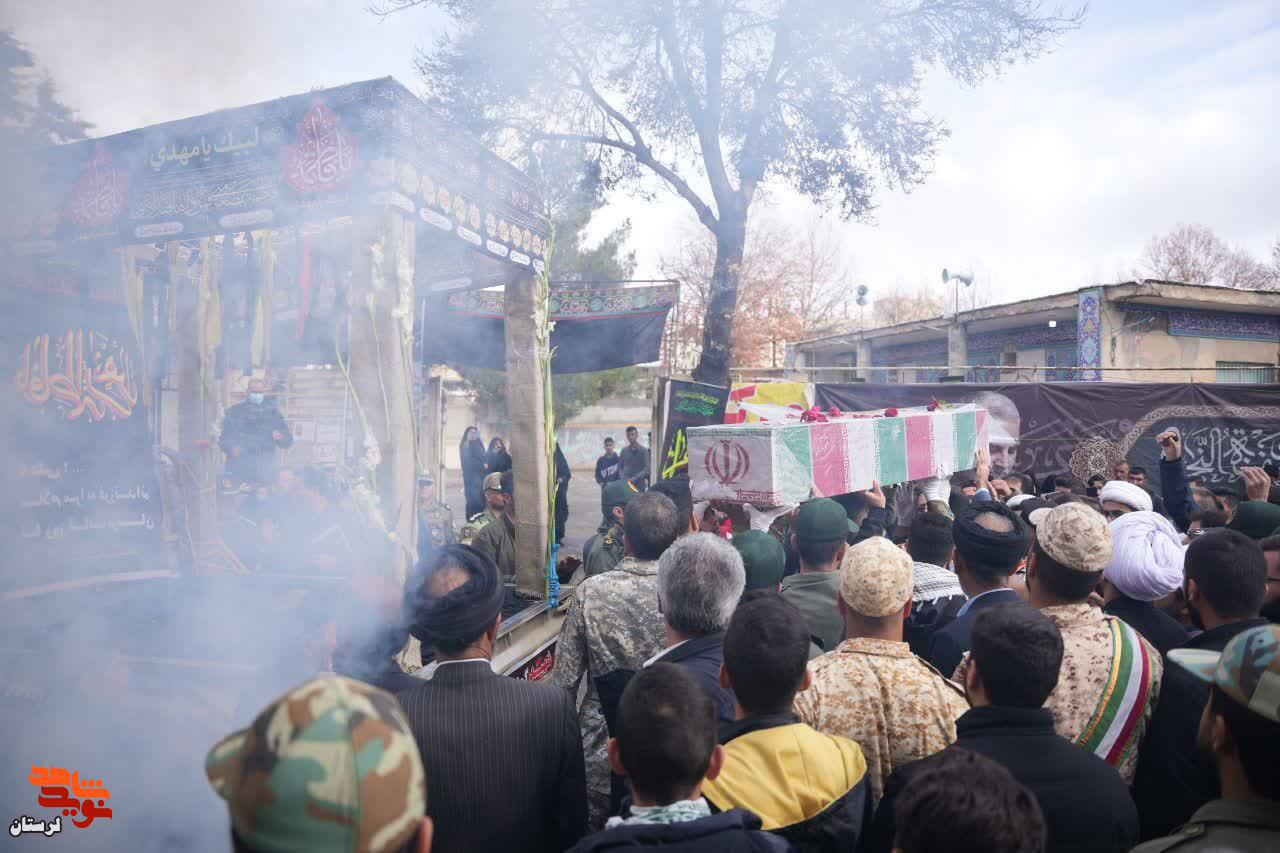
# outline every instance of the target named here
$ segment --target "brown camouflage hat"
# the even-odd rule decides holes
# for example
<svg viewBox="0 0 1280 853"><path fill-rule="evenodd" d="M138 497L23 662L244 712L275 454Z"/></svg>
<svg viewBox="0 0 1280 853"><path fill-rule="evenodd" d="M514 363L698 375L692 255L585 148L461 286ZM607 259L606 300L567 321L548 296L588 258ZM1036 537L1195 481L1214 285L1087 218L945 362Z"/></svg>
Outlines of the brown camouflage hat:
<svg viewBox="0 0 1280 853"><path fill-rule="evenodd" d="M1202 680L1213 685L1243 707L1273 722L1280 722L1280 625L1265 625L1240 633L1228 642L1221 653L1203 649L1176 649L1169 652L1169 658Z"/></svg>
<svg viewBox="0 0 1280 853"><path fill-rule="evenodd" d="M214 790L226 801L235 833L251 848L269 853L381 853L400 850L421 826L425 812L424 768L408 723L394 697L379 688L342 676L323 676L292 689L263 710L249 727L216 743L206 758L206 774Z"/></svg>
<svg viewBox="0 0 1280 853"><path fill-rule="evenodd" d="M502 491L502 476L501 472L494 472L485 476L483 483L483 490Z"/></svg>
<svg viewBox="0 0 1280 853"><path fill-rule="evenodd" d="M1083 573L1094 573L1103 571L1111 560L1112 550L1112 538L1104 516L1081 503L1071 502L1062 504L1047 511L1037 510L1033 513L1037 544L1050 557L1065 567Z"/></svg>
<svg viewBox="0 0 1280 853"><path fill-rule="evenodd" d="M870 617L883 617L902 610L907 601L911 599L913 588L913 568L911 559L904 551L882 536L876 536L863 541L847 549L843 558L840 571L840 596L849 607L862 615Z"/></svg>

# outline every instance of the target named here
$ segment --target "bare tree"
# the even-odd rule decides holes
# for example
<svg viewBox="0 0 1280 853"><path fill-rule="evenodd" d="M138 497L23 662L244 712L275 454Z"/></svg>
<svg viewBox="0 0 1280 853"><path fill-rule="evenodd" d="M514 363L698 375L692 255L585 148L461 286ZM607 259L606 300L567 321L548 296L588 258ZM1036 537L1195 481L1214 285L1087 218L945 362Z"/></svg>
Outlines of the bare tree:
<svg viewBox="0 0 1280 853"><path fill-rule="evenodd" d="M845 3L809 0L373 0L382 14L417 6L437 7L449 19L443 35L417 59L432 102L447 114L499 143L540 139L566 140L597 149L609 183L655 176L689 205L716 245L696 379L721 384L727 382L750 210L763 181L785 184L825 206L838 204L843 217L860 217L872 209L875 183L909 188L925 180L936 148L948 132L942 122L921 110L920 84L926 70L935 66L970 85L1021 59L1033 59L1059 34L1077 25L1083 13L1045 12L1040 0L857 0Z"/></svg>
<svg viewBox="0 0 1280 853"><path fill-rule="evenodd" d="M783 366L787 342L815 335L842 318L849 295L838 239L833 228L815 215L799 230L774 217L753 219L749 228L739 279L740 297L735 307L733 357L735 366ZM716 258L716 243L705 229L693 229L674 252L661 258L663 274L682 281L680 315L668 330L681 356L678 367L685 370L695 365L703 344L706 307L711 297Z"/></svg>
<svg viewBox="0 0 1280 853"><path fill-rule="evenodd" d="M1152 238L1145 247L1136 276L1199 285L1214 285L1246 289L1280 289L1280 266L1274 262L1277 247L1273 247L1273 264L1269 265L1257 260L1244 249L1229 246L1209 227L1197 224L1180 224L1167 234Z"/></svg>
<svg viewBox="0 0 1280 853"><path fill-rule="evenodd" d="M930 294L924 288L912 292L900 283L893 288L876 296L872 305L872 327L884 327L910 322L940 318L944 311L944 300L942 296Z"/></svg>

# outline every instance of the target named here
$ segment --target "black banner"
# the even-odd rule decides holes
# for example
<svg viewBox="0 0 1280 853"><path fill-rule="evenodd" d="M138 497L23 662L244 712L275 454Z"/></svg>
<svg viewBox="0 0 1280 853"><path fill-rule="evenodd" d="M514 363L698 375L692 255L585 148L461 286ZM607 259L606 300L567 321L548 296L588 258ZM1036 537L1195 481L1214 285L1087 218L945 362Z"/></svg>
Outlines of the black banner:
<svg viewBox="0 0 1280 853"><path fill-rule="evenodd" d="M553 374L592 372L658 361L666 317L672 305L675 290L669 286L580 291L553 291L549 299ZM463 291L430 300L426 312L424 363L505 370L503 292L499 291Z"/></svg>
<svg viewBox="0 0 1280 853"><path fill-rule="evenodd" d="M688 478L689 461L686 434L687 427L723 424L729 389L707 384L677 380L665 380L662 413L663 437L658 465L658 479Z"/></svg>
<svg viewBox="0 0 1280 853"><path fill-rule="evenodd" d="M117 259L110 256L74 263L44 260L10 271L11 279L3 289L0 341L10 376L1 417L6 444L5 467L12 475L12 489L5 497L3 514L7 565L0 587L10 591L139 567L142 552L158 553L162 521L143 386L147 374L122 296Z"/></svg>
<svg viewBox="0 0 1280 853"><path fill-rule="evenodd" d="M991 447L993 471L1021 470L1039 477L1068 474L1084 481L1093 473L1111 477L1112 464L1122 458L1148 469L1148 480L1158 485L1160 449L1153 437L1172 427L1182 431L1188 475L1202 478L1208 487L1240 487L1239 469L1280 459L1280 385L1188 384L1059 382L1051 383L979 384L817 384L817 405L851 411L926 404L934 398L951 403L972 402L991 412Z"/></svg>

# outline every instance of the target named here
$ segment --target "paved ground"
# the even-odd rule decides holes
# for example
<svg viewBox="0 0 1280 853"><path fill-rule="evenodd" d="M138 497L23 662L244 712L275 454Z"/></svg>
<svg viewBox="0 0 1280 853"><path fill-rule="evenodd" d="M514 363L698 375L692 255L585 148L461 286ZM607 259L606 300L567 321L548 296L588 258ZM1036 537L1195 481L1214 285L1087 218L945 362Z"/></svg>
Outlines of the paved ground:
<svg viewBox="0 0 1280 853"><path fill-rule="evenodd" d="M570 511L563 547L564 553L580 553L582 545L596 530L600 522L600 491L590 470L573 471L569 487L569 501ZM454 511L455 522L460 526L464 520L465 502L460 471L446 471L447 491L444 499Z"/></svg>

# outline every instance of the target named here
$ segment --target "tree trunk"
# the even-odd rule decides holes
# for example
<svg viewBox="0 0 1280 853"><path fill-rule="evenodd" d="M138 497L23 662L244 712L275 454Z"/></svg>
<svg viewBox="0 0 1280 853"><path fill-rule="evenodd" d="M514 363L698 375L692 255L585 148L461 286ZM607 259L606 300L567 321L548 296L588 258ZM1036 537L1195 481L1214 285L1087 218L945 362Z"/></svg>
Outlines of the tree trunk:
<svg viewBox="0 0 1280 853"><path fill-rule="evenodd" d="M716 230L716 256L704 320L702 352L692 376L695 381L728 387L733 345L732 335L746 235L746 211L741 214L723 218Z"/></svg>

